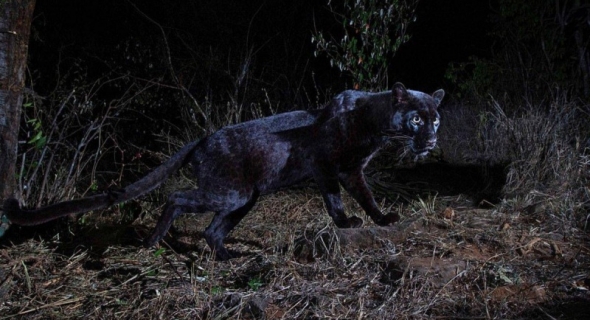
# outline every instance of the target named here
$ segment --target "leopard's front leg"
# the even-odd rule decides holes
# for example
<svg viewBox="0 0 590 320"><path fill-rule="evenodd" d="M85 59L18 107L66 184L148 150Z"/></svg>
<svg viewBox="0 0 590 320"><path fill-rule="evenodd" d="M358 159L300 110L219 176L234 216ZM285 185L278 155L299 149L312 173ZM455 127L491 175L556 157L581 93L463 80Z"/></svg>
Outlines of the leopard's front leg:
<svg viewBox="0 0 590 320"><path fill-rule="evenodd" d="M391 212L386 215L382 214L376 203L373 195L366 182L362 168L359 168L350 172L341 172L339 175L340 182L343 186L361 206L369 217L378 225L385 226L393 224L401 219L396 212Z"/></svg>
<svg viewBox="0 0 590 320"><path fill-rule="evenodd" d="M328 164L323 166L319 164L314 170L314 178L319 188L325 203L327 210L337 227L342 228L357 228L362 226L363 222L361 218L355 216L347 217L344 211L340 193L340 187L338 183L338 172L337 168Z"/></svg>

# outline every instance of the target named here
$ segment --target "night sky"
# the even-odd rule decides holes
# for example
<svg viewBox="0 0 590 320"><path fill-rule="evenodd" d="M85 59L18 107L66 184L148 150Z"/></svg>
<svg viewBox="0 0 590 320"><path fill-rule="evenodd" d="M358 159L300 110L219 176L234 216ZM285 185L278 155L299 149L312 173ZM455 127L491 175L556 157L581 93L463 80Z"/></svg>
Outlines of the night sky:
<svg viewBox="0 0 590 320"><path fill-rule="evenodd" d="M202 65L209 64L210 56L224 57L216 64L211 63L208 70L212 86L230 81L223 76L232 70L222 70L225 59L243 59L248 47L253 54L252 66L260 76L264 75L275 80L268 86L288 88L297 82L321 88L332 87L335 92L345 90L349 86L336 70L330 68L326 58L313 58L313 46L310 40L314 25L320 30L337 32L338 25L332 14L327 10L326 1L258 0L245 1L235 0L166 1L74 0L38 0L30 47L30 67L37 71L36 89L43 91L43 77L48 76L57 68L77 59L93 66L97 72L112 65L108 63L110 55L117 52L115 47L131 39L153 49L156 56L162 53L158 44L162 37L160 30L141 14L140 10L163 27L169 39L172 55L180 61L196 61ZM492 12L490 3L486 1L458 0L423 0L417 11L417 20L410 28L411 40L402 47L390 64L389 77L391 82L400 81L412 88L429 92L444 86L448 91L451 84L445 83L443 75L449 63L465 61L471 55L488 56L491 44L487 35L489 31L489 16ZM164 74L166 66L161 66Z"/></svg>

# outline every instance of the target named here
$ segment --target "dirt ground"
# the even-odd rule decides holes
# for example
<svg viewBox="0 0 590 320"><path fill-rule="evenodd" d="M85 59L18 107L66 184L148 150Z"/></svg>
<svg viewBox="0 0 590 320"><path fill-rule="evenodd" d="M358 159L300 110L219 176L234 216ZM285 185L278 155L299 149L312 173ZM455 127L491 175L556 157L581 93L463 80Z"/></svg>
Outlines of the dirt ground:
<svg viewBox="0 0 590 320"><path fill-rule="evenodd" d="M63 221L35 228L11 228L0 244L0 318L55 319L71 318L192 319L398 319L406 318L493 319L590 319L590 250L588 233L561 223L542 202L522 206L499 204L488 209L474 208L473 200L464 195L425 196L404 205L382 200L383 211L397 210L403 215L401 222L391 227L377 227L350 198L345 197L348 212L362 217L366 223L361 229L340 230L334 227L324 209L320 195L314 187L303 187L264 197L227 240L228 248L238 257L226 262L215 261L201 235L212 214L183 216L175 222L175 230L156 248L143 248L140 241L153 228L159 207L148 199L106 212L89 214L78 220ZM142 213L129 216L125 211Z"/></svg>

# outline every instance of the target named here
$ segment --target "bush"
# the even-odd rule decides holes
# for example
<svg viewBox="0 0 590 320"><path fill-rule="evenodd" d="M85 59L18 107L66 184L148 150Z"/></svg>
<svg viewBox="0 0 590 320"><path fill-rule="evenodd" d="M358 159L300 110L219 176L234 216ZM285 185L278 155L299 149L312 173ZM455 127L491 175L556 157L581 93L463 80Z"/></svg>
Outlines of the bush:
<svg viewBox="0 0 590 320"><path fill-rule="evenodd" d="M323 32L317 32L311 37L316 46L315 56L322 53L329 58L331 65L352 78L354 89L373 90L381 90L388 87L387 78L388 64L402 44L408 41L410 37L407 32L408 25L415 20L415 11L418 0L405 1L393 0L345 0L342 8L337 8L329 2L329 8L339 17L344 35L341 40L327 39Z"/></svg>

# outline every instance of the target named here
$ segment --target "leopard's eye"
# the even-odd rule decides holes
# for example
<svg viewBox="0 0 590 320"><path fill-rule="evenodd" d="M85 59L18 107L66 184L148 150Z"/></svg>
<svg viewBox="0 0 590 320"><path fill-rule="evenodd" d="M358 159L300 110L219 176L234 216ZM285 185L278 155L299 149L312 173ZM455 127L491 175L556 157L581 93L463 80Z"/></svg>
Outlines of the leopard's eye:
<svg viewBox="0 0 590 320"><path fill-rule="evenodd" d="M436 118L433 123L436 127L437 126L440 124L440 119L438 118Z"/></svg>
<svg viewBox="0 0 590 320"><path fill-rule="evenodd" d="M421 117L418 115L414 115L412 119L411 120L414 125L420 125L421 123Z"/></svg>

